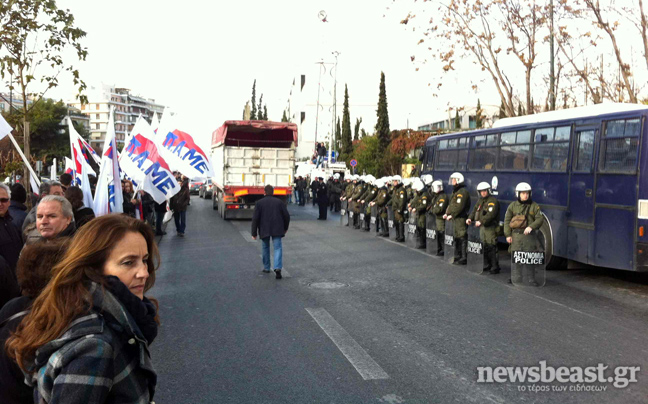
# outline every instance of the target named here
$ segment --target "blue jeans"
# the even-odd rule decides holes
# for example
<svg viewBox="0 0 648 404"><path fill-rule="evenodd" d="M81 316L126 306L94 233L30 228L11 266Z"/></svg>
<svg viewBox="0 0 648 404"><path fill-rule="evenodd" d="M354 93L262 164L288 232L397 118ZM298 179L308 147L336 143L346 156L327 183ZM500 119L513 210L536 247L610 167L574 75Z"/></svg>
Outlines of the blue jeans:
<svg viewBox="0 0 648 404"><path fill-rule="evenodd" d="M174 212L174 219L177 232L180 233L184 234L185 233L186 225L186 211L182 211L180 212Z"/></svg>
<svg viewBox="0 0 648 404"><path fill-rule="evenodd" d="M325 156L318 156L317 159L316 168L320 168L318 167L323 163L324 157Z"/></svg>
<svg viewBox="0 0 648 404"><path fill-rule="evenodd" d="M270 258L270 239L272 238L274 254L274 269L282 269L282 236L278 237L269 237L261 239L262 243L262 253L264 270L270 270L271 265Z"/></svg>

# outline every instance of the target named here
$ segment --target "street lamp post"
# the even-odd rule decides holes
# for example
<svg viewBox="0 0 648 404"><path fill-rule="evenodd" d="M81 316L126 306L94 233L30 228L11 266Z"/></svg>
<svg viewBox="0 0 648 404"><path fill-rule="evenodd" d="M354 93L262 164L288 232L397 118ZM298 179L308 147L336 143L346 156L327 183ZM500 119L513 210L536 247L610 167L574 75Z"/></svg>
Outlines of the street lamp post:
<svg viewBox="0 0 648 404"><path fill-rule="evenodd" d="M335 142L338 142L336 130L337 126L337 99L336 95L337 79L337 69L338 55L341 53L337 51L333 51L332 53L335 57L334 74L334 80L333 103L333 116L332 121L333 119L332 128L333 136L330 138L335 138ZM332 161L332 142L330 139L329 143L328 160L329 166Z"/></svg>

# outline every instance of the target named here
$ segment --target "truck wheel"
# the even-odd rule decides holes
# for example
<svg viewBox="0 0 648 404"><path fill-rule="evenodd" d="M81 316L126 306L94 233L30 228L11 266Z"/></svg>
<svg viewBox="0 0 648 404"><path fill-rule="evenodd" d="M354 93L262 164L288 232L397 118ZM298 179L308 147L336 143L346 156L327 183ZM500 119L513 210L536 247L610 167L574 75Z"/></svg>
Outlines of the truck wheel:
<svg viewBox="0 0 648 404"><path fill-rule="evenodd" d="M216 198L214 195L216 194L212 194L212 206L213 210L218 210L218 208L219 198Z"/></svg>

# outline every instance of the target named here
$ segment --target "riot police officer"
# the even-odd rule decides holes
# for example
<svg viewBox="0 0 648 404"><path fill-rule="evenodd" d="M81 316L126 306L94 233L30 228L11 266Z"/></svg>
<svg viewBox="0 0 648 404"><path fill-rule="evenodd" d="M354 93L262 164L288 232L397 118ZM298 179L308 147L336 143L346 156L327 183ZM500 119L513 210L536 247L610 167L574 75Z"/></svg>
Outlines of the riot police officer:
<svg viewBox="0 0 648 404"><path fill-rule="evenodd" d="M405 241L404 229L405 217L405 212L407 208L407 192L402 183L402 178L397 175L391 178L393 178L394 189L392 195L392 208L394 215L394 226L396 230L396 237L395 241L401 242Z"/></svg>
<svg viewBox="0 0 648 404"><path fill-rule="evenodd" d="M386 183L389 179L389 177L383 177L383 178L376 180L376 186L378 189L378 195L375 201L371 202L370 205L376 205L378 213L378 227L380 232L380 236L385 237L389 237L388 220L388 215L387 208L391 202L390 194L387 187Z"/></svg>
<svg viewBox="0 0 648 404"><path fill-rule="evenodd" d="M377 181L375 177L369 174L366 179L368 184L366 192L362 195L360 199L360 203L364 205L364 223L362 223L364 231L368 232L370 231L371 209L371 202L374 201L378 193L378 189L375 184L376 180Z"/></svg>
<svg viewBox="0 0 648 404"><path fill-rule="evenodd" d="M468 218L465 223L470 226L474 221L474 225L480 229L480 238L482 242L484 250L483 257L484 266L483 268L484 272L490 271L490 274L496 274L500 272L497 243L497 236L499 225L499 211L500 209L498 200L491 194L491 187L489 183L485 182L480 182L477 187L479 198Z"/></svg>
<svg viewBox="0 0 648 404"><path fill-rule="evenodd" d="M443 189L443 184L441 180L437 180L432 183L432 189L434 194L432 198L430 210L436 222L437 244L437 256L444 256L445 223L445 219L443 217L448 206L448 199Z"/></svg>
<svg viewBox="0 0 648 404"><path fill-rule="evenodd" d="M426 215L429 205L430 196L425 187L424 181L419 180L414 182L412 187L417 194L411 205L412 211L412 215L416 215L416 241L417 239L416 248L419 249L426 249Z"/></svg>
<svg viewBox="0 0 648 404"><path fill-rule="evenodd" d="M526 182L522 182L517 185L515 189L517 200L511 203L506 211L504 223L504 234L513 251L538 251L540 248L537 237L523 237L537 233L543 224L545 219L538 204L531 199L532 189L530 185ZM529 285L536 286L535 277L535 271L531 268L532 273L528 273ZM512 278L521 280L523 274L511 272Z"/></svg>
<svg viewBox="0 0 648 404"><path fill-rule="evenodd" d="M466 221L471 204L469 192L465 187L464 181L464 177L460 172L455 172L450 177L450 182L453 187L453 193L448 206L446 213L443 217L447 220L453 220L454 230L455 254L453 264L460 265L467 265L467 232Z"/></svg>

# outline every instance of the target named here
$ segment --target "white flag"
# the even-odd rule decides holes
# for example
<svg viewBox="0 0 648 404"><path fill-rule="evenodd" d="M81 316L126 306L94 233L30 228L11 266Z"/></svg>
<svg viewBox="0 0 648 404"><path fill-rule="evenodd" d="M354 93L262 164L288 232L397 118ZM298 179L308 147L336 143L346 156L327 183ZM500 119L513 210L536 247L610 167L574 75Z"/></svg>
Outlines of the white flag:
<svg viewBox="0 0 648 404"><path fill-rule="evenodd" d="M93 207L93 200L90 186L88 178L88 167L89 167L83 154L83 147L79 135L74 128L71 120L68 120L69 124L70 144L71 148L72 166L72 176L73 178L72 185L79 186L83 192L84 196L84 205L87 207Z"/></svg>
<svg viewBox="0 0 648 404"><path fill-rule="evenodd" d="M0 140L7 136L13 130L11 126L7 123L3 116L0 113Z"/></svg>
<svg viewBox="0 0 648 404"><path fill-rule="evenodd" d="M174 119L166 109L155 138L161 155L169 164L173 169L179 171L186 176L190 178L201 177L210 177L214 175L211 161L209 156L195 141L194 137L188 133L179 129Z"/></svg>
<svg viewBox="0 0 648 404"><path fill-rule="evenodd" d="M175 179L172 172L164 158L158 153L158 148L153 140L154 135L150 126L141 116L136 123L131 133L131 137L129 142L121 153L121 158L120 165L125 174L137 182L139 188L150 194L157 203L160 203L176 194L181 188Z"/></svg>
<svg viewBox="0 0 648 404"><path fill-rule="evenodd" d="M94 206L94 212L97 217L110 213L116 212L123 213L123 197L121 185L119 162L117 158L117 148L114 127L114 118L111 108L101 161L100 172L95 193Z"/></svg>

